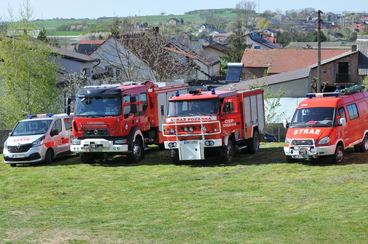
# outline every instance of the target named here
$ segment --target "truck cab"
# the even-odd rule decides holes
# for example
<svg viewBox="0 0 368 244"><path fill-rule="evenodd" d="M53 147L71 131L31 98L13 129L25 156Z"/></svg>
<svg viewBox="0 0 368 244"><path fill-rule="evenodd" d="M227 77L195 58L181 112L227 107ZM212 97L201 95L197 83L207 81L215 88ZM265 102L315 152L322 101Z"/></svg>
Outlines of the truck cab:
<svg viewBox="0 0 368 244"><path fill-rule="evenodd" d="M163 126L163 131L165 139L165 148L171 151L171 155L174 162L193 160L202 160L212 153L220 153L224 162L228 163L232 161L236 148L247 149L251 152L255 153L259 148L259 136L264 130L263 90L242 92L230 91L215 91L215 90L203 92L198 89L187 94L181 95L177 94L169 100L169 112L166 122ZM253 101L259 101L259 110L257 110L257 102L252 103L254 111L251 115L251 96ZM251 120L252 114L254 120Z"/></svg>
<svg viewBox="0 0 368 244"><path fill-rule="evenodd" d="M80 154L82 162L90 162L96 159L104 158L109 155L120 154L127 154L132 162L140 161L143 157L145 144L158 144L163 143L162 137L159 126L167 106L167 95L175 92L174 88L183 90L187 90L186 86L179 86L159 88L151 82L146 83L91 86L85 87L78 92L76 96L76 103L73 124L73 134L75 139L72 142L71 151Z"/></svg>
<svg viewBox="0 0 368 244"><path fill-rule="evenodd" d="M340 92L331 93L307 94L308 98L302 101L297 108L290 123L286 123L287 131L285 142L284 151L287 161L291 162L296 160L311 159L315 159L321 157L329 157L331 162L340 163L344 160L344 151L346 148L353 147L358 151L368 151L368 125L366 122L368 118L368 93L364 92L360 92L352 94L344 94Z"/></svg>

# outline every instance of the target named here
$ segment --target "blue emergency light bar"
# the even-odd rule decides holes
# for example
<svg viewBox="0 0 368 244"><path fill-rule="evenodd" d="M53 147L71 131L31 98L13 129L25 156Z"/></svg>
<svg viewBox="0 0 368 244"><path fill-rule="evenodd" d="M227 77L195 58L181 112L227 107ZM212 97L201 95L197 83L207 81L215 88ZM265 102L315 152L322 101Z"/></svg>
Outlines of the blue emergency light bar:
<svg viewBox="0 0 368 244"><path fill-rule="evenodd" d="M48 117L50 118L54 116L54 114L49 113L45 114L39 114L31 115L33 114L27 115L27 119L40 118L44 118Z"/></svg>
<svg viewBox="0 0 368 244"><path fill-rule="evenodd" d="M306 94L306 97L309 98L313 98L328 97L340 97L338 96L343 95L339 92L328 92L326 93L310 93Z"/></svg>

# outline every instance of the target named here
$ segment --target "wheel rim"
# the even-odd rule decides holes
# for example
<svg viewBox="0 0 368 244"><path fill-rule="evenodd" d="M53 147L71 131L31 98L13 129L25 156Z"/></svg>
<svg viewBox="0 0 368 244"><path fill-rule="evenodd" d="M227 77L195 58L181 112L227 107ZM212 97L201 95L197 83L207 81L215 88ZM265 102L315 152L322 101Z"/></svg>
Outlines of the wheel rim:
<svg viewBox="0 0 368 244"><path fill-rule="evenodd" d="M367 136L364 140L364 150L367 151L368 151L368 140Z"/></svg>
<svg viewBox="0 0 368 244"><path fill-rule="evenodd" d="M344 155L343 151L341 147L338 147L337 151L336 152L336 161L338 162L342 162L344 157Z"/></svg>
<svg viewBox="0 0 368 244"><path fill-rule="evenodd" d="M139 159L141 156L141 148L139 144L137 143L135 143L133 148L133 152L135 159Z"/></svg>
<svg viewBox="0 0 368 244"><path fill-rule="evenodd" d="M255 148L257 152L259 149L259 134L257 133L255 133L255 139L254 137L255 144Z"/></svg>
<svg viewBox="0 0 368 244"><path fill-rule="evenodd" d="M229 141L227 148L227 153L226 151L228 161L231 161L232 159L232 147L230 142Z"/></svg>

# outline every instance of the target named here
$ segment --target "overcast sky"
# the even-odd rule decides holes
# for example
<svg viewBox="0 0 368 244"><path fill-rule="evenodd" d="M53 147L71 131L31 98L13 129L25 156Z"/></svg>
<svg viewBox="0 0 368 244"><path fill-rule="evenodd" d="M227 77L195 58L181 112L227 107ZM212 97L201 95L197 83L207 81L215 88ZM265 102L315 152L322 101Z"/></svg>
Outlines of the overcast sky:
<svg viewBox="0 0 368 244"><path fill-rule="evenodd" d="M199 9L220 8L229 8L234 7L239 0L99 0L95 1L91 0L29 0L34 11L33 18L45 19L58 17L71 18L96 18L104 16L119 16L150 15L156 15L162 12L170 14L181 14L187 11ZM258 6L257 9L263 12L265 10L277 10L300 9L310 7L324 11L342 12L345 11L363 11L368 12L368 0L272 0L254 0ZM8 9L11 8L16 16L24 0L0 0L0 18L4 20L9 18Z"/></svg>

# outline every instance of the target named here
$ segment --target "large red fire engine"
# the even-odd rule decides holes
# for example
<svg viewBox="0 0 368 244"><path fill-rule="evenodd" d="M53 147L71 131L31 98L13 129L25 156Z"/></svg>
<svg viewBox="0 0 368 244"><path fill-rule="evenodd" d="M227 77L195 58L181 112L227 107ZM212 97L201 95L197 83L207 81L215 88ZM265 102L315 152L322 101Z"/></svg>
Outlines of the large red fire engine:
<svg viewBox="0 0 368 244"><path fill-rule="evenodd" d="M344 158L344 150L352 146L357 151L368 151L368 93L359 91L363 88L356 86L339 92L327 93L308 94L306 99L299 104L290 123L286 121L284 126L288 128L284 149L287 161L291 162L295 160L316 158L321 157L328 156L333 163L341 163Z"/></svg>
<svg viewBox="0 0 368 244"><path fill-rule="evenodd" d="M90 86L84 88L79 91L76 97L76 105L72 129L74 138L71 147L72 152L80 153L82 162L90 162L98 157L105 156L109 154L116 154L127 153L133 162L137 162L143 158L145 144L163 144L163 137L160 129L167 114L168 98L174 95L176 92L183 93L187 92L187 86L183 85L175 85L163 87L158 87L151 82L147 82L144 84L126 84L112 85Z"/></svg>
<svg viewBox="0 0 368 244"><path fill-rule="evenodd" d="M213 91L202 92L198 90L182 95L178 93L169 100L169 114L163 127L163 131L165 138L165 148L171 150L171 156L175 163L181 160L203 160L211 151L220 152L222 158L225 163L231 162L236 149L243 150L247 149L248 152L255 153L259 150L260 134L263 134L265 126L264 103L263 90L259 89L254 90L238 91Z"/></svg>

